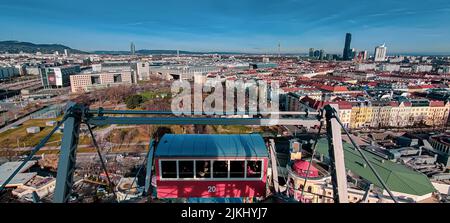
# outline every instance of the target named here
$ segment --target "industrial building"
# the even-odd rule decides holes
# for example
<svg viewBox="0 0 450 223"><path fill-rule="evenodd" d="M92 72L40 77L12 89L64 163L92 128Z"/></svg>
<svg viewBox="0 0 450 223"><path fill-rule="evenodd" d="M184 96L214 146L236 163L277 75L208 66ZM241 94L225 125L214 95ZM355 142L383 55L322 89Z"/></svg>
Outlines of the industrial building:
<svg viewBox="0 0 450 223"><path fill-rule="evenodd" d="M76 65L69 65L71 66L51 67L41 68L41 72L40 73L41 77L41 81L44 88L55 88L66 87L70 85L70 76L81 72L80 66Z"/></svg>
<svg viewBox="0 0 450 223"><path fill-rule="evenodd" d="M333 203L333 190L331 184L331 177L328 171L327 171L317 163L312 164L305 160L297 160L288 164L287 166L288 176L287 195L294 198L294 199L303 203ZM380 197L373 193L368 194L367 198L364 197L365 191L360 189L352 188L348 188L348 199L350 203L364 202L373 203L383 202L384 197Z"/></svg>
<svg viewBox="0 0 450 223"><path fill-rule="evenodd" d="M20 75L19 69L15 67L0 67L0 81L7 80L11 79L12 78L16 77Z"/></svg>
<svg viewBox="0 0 450 223"><path fill-rule="evenodd" d="M126 84L136 84L136 78L134 72L131 70L121 70L119 71L102 72L98 73L95 72L91 73L86 73L75 75L70 76L71 90L74 93L88 92L95 89L99 89L104 88Z"/></svg>
<svg viewBox="0 0 450 223"><path fill-rule="evenodd" d="M415 171L403 165L398 164L366 151L363 151L376 170L396 197L406 201L420 202L431 197L436 190L431 183L427 176L421 173ZM372 184L378 188L382 188L382 186L360 155L350 144L343 142L345 165L347 170L356 177L353 178L355 185L368 184ZM327 141L324 139L318 141L316 158L328 165L329 158ZM389 199L387 194L384 192L380 195L385 197L385 199Z"/></svg>
<svg viewBox="0 0 450 223"><path fill-rule="evenodd" d="M150 63L148 62L136 62L131 65L132 69L136 72L137 79L141 81L144 80L149 80L150 78Z"/></svg>
<svg viewBox="0 0 450 223"><path fill-rule="evenodd" d="M151 75L167 80L193 80L194 76L194 74L205 74L213 72L218 72L223 68L216 66L203 66L199 67L193 66L163 66L161 67L154 67L150 68L150 71Z"/></svg>
<svg viewBox="0 0 450 223"><path fill-rule="evenodd" d="M36 174L37 173L33 173L27 172L31 167L37 163L37 161L29 161L25 166L21 168L19 172L12 180L12 181L7 184L6 187L15 187L23 185L33 178ZM22 162L7 162L0 166L0 187L13 172L15 170L19 167Z"/></svg>
<svg viewBox="0 0 450 223"><path fill-rule="evenodd" d="M41 176L36 172L31 172L30 169L38 163L36 160L34 160L27 163L19 172L13 179L13 180L6 185L7 188L13 188L12 195L20 199L29 201L33 201L33 193L36 193L37 196L41 198L46 196L54 191L56 184L56 178L49 176ZM17 169L22 162L7 162L0 166L0 187L12 173L13 171Z"/></svg>
<svg viewBox="0 0 450 223"><path fill-rule="evenodd" d="M430 144L433 146L434 150L432 150L438 154L438 161L443 164L448 168L450 167L450 158L449 160L450 152L450 134L441 134L443 135L439 135L430 137Z"/></svg>

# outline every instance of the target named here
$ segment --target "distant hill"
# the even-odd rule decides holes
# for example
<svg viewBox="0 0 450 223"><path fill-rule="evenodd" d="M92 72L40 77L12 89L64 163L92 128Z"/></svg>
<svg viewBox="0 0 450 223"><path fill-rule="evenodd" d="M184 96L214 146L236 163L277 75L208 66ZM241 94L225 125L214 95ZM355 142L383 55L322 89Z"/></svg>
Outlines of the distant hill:
<svg viewBox="0 0 450 223"><path fill-rule="evenodd" d="M95 54L108 55L129 55L131 51L117 51L99 50L90 52L86 52L71 48L64 45L58 44L36 44L28 42L12 41L0 41L0 53L6 53L4 52L13 53L18 53L22 52L27 53L33 53L40 52L44 54L51 54L57 51L61 54L64 53L64 49L68 49L69 53L87 54L91 53ZM170 54L172 55L177 54L177 50L151 50L144 49L140 50L136 50L136 54L141 55L155 55ZM241 54L243 53L231 52L205 52L183 51L179 51L180 54L190 55L213 54L219 54L223 55L228 54Z"/></svg>
<svg viewBox="0 0 450 223"><path fill-rule="evenodd" d="M57 50L60 54L64 53L65 48L66 49L71 53L86 54L88 53L78 50L59 44L36 44L27 42L13 41L0 41L0 53L6 53L4 52L13 53L18 53L22 52L27 53L33 53L40 52L44 54L49 54L53 53Z"/></svg>
<svg viewBox="0 0 450 223"><path fill-rule="evenodd" d="M142 50L138 50L137 49L136 54L143 55L151 55L172 54L177 54L177 50L150 50L144 49ZM179 51L180 54L189 54L193 55L206 54L239 54L241 53L229 52L201 52L183 51ZM131 51L94 51L90 53L96 54L100 54L117 55L129 55Z"/></svg>

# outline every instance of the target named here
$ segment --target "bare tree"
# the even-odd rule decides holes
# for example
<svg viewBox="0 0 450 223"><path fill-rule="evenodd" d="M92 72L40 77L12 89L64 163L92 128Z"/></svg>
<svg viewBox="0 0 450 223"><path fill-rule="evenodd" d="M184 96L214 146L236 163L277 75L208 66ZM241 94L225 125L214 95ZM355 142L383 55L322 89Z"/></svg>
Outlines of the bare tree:
<svg viewBox="0 0 450 223"><path fill-rule="evenodd" d="M171 107L170 108L171 103L169 99L154 98L156 99L149 100L143 105L144 109L154 111L170 111Z"/></svg>
<svg viewBox="0 0 450 223"><path fill-rule="evenodd" d="M162 127L158 127L158 128L153 135L153 138L157 141L159 141L164 134L169 133L167 134L173 133L171 129L167 127L163 126Z"/></svg>
<svg viewBox="0 0 450 223"><path fill-rule="evenodd" d="M128 131L124 137L124 141L128 147L133 141L134 141L139 134L139 131L136 129L134 128L129 131Z"/></svg>
<svg viewBox="0 0 450 223"><path fill-rule="evenodd" d="M90 105L92 102L92 97L88 94L83 94L79 96L74 99L73 98L74 102L81 104Z"/></svg>
<svg viewBox="0 0 450 223"><path fill-rule="evenodd" d="M156 130L156 127L152 125L146 125L142 127L143 131L143 132L146 136L151 137L152 137Z"/></svg>

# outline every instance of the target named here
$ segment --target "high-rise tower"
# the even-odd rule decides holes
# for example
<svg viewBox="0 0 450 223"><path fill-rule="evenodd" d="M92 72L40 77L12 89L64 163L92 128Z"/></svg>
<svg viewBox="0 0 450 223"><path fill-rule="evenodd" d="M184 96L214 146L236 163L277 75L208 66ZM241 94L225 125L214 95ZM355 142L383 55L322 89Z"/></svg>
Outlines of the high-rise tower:
<svg viewBox="0 0 450 223"><path fill-rule="evenodd" d="M386 60L387 46L386 48L385 44L383 44L379 46L378 45L375 49L374 56L374 61L377 62L381 62Z"/></svg>
<svg viewBox="0 0 450 223"><path fill-rule="evenodd" d="M131 55L135 55L135 46L133 42L131 42L130 49L130 51Z"/></svg>
<svg viewBox="0 0 450 223"><path fill-rule="evenodd" d="M351 60L352 58L352 49L350 48L351 46L351 33L347 33L346 35L345 42L345 46L343 52L343 60Z"/></svg>
<svg viewBox="0 0 450 223"><path fill-rule="evenodd" d="M320 52L319 55L319 60L323 60L325 56L325 52L322 48L319 52Z"/></svg>
<svg viewBox="0 0 450 223"><path fill-rule="evenodd" d="M314 55L314 48L310 48L309 51L309 57L313 57Z"/></svg>
<svg viewBox="0 0 450 223"><path fill-rule="evenodd" d="M278 43L278 57L281 57L281 43Z"/></svg>

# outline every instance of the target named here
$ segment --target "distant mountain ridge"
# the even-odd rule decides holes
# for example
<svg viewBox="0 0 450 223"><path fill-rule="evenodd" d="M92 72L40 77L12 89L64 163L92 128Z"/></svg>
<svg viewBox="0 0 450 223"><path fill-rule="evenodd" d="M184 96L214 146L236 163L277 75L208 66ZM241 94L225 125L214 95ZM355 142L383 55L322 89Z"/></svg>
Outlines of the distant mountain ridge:
<svg viewBox="0 0 450 223"><path fill-rule="evenodd" d="M23 42L10 40L8 41L0 41L0 52L3 53L7 52L10 53L21 53L19 52L28 53L33 53L40 52L44 54L49 54L53 53L57 51L61 54L65 52L63 51L66 49L71 53L83 54L87 54L87 52L82 51L75 49L59 44L36 44L28 42Z"/></svg>
<svg viewBox="0 0 450 223"><path fill-rule="evenodd" d="M40 52L44 54L51 54L57 51L61 54L63 53L66 48L70 53L84 54L88 54L115 55L130 55L130 51L99 50L88 52L83 51L71 48L67 46L60 44L37 44L28 42L24 42L12 40L6 41L0 41L0 53L6 53L6 52L15 54L20 52L27 53L33 53ZM144 49L140 50L136 50L136 54L141 55L153 55L170 54L172 55L177 54L177 50L151 50ZM205 52L183 51L179 51L180 54L190 55L213 54L243 54L236 52Z"/></svg>
<svg viewBox="0 0 450 223"><path fill-rule="evenodd" d="M174 55L172 54L177 54L177 50L155 50L141 49L143 50L138 50L137 49L136 54L142 55L169 54ZM121 55L130 55L130 51L112 51L102 50L98 50L96 51L91 51L91 53L96 54ZM231 52L203 52L185 51L181 51L180 49L179 53L182 54L190 54L194 55L207 54L241 54L243 53Z"/></svg>

